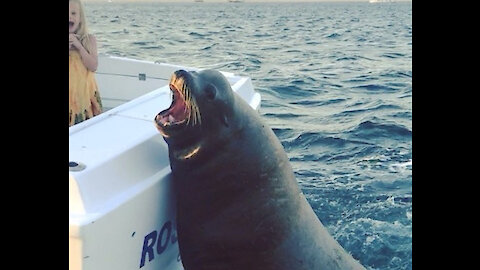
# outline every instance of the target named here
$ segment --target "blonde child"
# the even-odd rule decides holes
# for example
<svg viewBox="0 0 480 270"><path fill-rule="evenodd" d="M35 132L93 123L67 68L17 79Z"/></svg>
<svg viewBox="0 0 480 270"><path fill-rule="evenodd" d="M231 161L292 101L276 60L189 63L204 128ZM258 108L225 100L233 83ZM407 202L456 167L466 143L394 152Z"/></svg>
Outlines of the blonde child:
<svg viewBox="0 0 480 270"><path fill-rule="evenodd" d="M80 0L69 0L69 127L99 114L103 111L99 92L95 77L95 72L98 65L98 60L96 39L93 35L88 33L86 23L83 4Z"/></svg>

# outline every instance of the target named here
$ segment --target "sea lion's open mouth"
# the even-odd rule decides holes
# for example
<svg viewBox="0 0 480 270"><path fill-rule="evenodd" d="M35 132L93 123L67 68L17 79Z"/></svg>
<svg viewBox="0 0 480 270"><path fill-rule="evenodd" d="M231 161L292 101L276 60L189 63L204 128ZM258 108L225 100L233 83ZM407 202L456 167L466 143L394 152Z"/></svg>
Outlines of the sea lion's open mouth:
<svg viewBox="0 0 480 270"><path fill-rule="evenodd" d="M176 74L183 74L177 71L172 76L169 86L172 93L172 103L169 108L161 112L157 115L155 119L158 125L162 127L173 126L171 125L190 124L195 125L196 123L200 123L200 114L198 108L184 77Z"/></svg>
<svg viewBox="0 0 480 270"><path fill-rule="evenodd" d="M170 83L170 89L172 93L172 102L171 106L167 109L161 112L156 118L156 122L164 126L176 124L180 124L186 121L189 115L189 110L185 100L180 91L175 84Z"/></svg>

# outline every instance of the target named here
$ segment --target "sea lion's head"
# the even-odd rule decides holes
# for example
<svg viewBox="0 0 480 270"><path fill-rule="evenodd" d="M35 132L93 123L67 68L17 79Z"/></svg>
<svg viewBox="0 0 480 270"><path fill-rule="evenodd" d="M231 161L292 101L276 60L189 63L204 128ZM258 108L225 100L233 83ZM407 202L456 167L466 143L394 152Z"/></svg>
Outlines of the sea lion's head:
<svg viewBox="0 0 480 270"><path fill-rule="evenodd" d="M196 140L195 137L200 137L207 132L211 132L221 127L228 127L234 100L234 94L228 81L223 74L215 70L205 70L198 72L193 71L177 70L172 75L169 84L172 95L172 104L166 109L157 114L154 120L157 128L170 146L173 140L183 145L187 141Z"/></svg>

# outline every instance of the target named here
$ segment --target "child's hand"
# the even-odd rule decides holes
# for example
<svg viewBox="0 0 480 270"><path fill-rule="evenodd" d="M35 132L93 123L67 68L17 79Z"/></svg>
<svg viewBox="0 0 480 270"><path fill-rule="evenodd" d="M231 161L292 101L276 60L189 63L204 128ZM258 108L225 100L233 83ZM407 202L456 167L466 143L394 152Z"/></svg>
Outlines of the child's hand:
<svg viewBox="0 0 480 270"><path fill-rule="evenodd" d="M78 36L75 34L69 34L69 49L73 49L74 48L78 49L82 46L79 40L78 41Z"/></svg>

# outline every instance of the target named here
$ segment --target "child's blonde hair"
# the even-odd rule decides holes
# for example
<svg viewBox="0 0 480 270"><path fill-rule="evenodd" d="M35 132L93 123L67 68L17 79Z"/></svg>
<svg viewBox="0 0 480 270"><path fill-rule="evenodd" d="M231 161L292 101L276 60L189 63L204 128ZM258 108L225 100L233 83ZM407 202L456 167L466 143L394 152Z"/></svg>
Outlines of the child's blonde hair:
<svg viewBox="0 0 480 270"><path fill-rule="evenodd" d="M83 3L79 0L69 0L69 4L70 2L74 2L79 5L80 21L79 27L76 33L79 37L78 38L84 48L90 53L91 48L90 47L90 36L88 33L88 29L86 23L86 17L85 15Z"/></svg>

